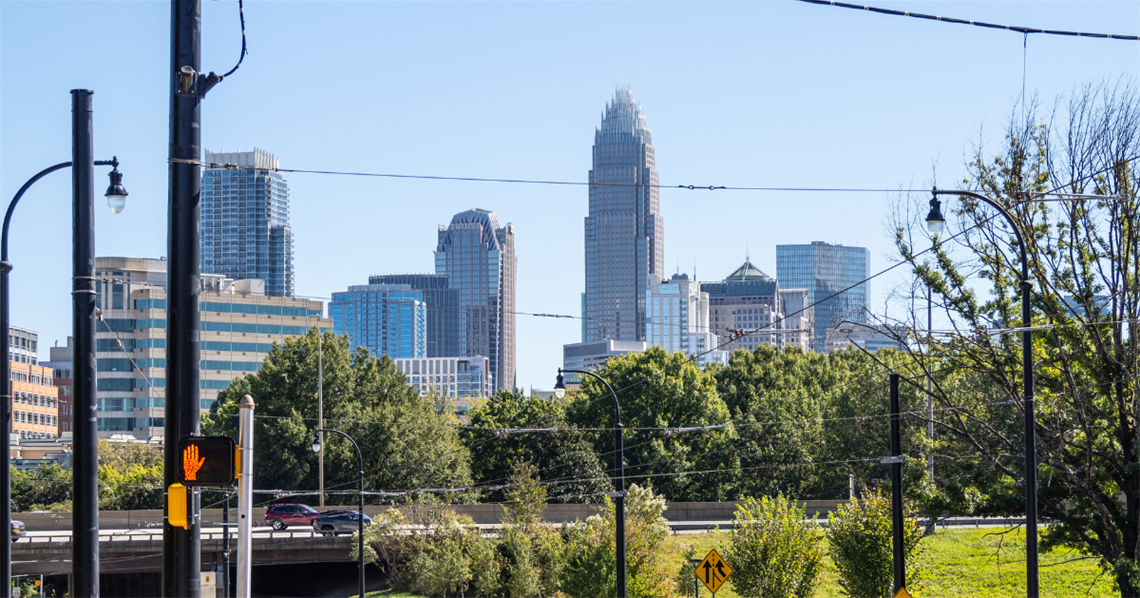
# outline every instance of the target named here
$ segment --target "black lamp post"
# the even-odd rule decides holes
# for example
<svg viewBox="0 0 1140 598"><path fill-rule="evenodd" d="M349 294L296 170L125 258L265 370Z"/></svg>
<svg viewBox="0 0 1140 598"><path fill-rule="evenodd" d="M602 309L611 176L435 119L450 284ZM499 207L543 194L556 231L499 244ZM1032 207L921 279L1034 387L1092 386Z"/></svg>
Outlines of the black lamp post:
<svg viewBox="0 0 1140 598"><path fill-rule="evenodd" d="M364 539L364 474L362 453L354 439L342 431L331 429L317 428L312 444L312 448L315 453L319 453L322 449L321 438L321 432L330 432L338 434L349 440L357 452L359 463L359 501L358 524L358 534L359 598L365 598L365 572Z"/></svg>
<svg viewBox="0 0 1140 598"><path fill-rule="evenodd" d="M90 405L84 405L78 387L74 396L78 406L87 406L94 415L94 334L93 245L93 166L112 165L111 183L105 194L114 214L122 211L127 193L122 184L117 159L92 161L91 94L90 90L73 90L73 161L56 164L36 174L19 189L7 208L0 234L0 330L3 334L0 350L0 415L5 437L5 448L0 459L0 491L4 492L0 507L0 520L11 521L10 441L12 406L9 335L10 329L9 274L13 267L8 258L8 232L14 210L23 195L33 184L50 173L78 164L74 171L73 186L74 224L73 253L76 351L75 360L76 384L80 386L80 370L90 369L84 381L89 388ZM88 479L75 475L74 518L83 520L75 527L73 565L76 575L76 588L92 585L98 593L98 488L94 420L87 435L78 435L79 420L89 414L76 408L75 463L77 470L87 464ZM11 542L0 542L0 584L6 597L11 592ZM91 337L91 343L78 343L85 332ZM89 331L82 325L90 323Z"/></svg>
<svg viewBox="0 0 1140 598"><path fill-rule="evenodd" d="M591 371L566 369L560 368L554 391L556 397L560 399L564 397L566 390L563 380L562 373L574 373L588 375L600 381L610 393L613 400L616 424L614 429L616 486L617 490L614 494L616 511L616 598L626 598L625 506L624 463L623 426L621 419L620 406L615 392L606 380Z"/></svg>
<svg viewBox="0 0 1140 598"><path fill-rule="evenodd" d="M1029 276L1026 242L1016 221L1006 208L994 200L975 192L953 190L949 191L933 189L927 221L930 232L934 235L941 233L944 226L944 218L940 210L939 195L954 195L971 197L992 206L1006 219L1014 233L1020 252L1021 265L1022 319L1023 391L1025 450L1025 481L1027 564L1027 597L1032 598L1039 596L1037 523L1037 467L1035 451L1035 406L1033 390L1033 371L1030 294L1032 285Z"/></svg>

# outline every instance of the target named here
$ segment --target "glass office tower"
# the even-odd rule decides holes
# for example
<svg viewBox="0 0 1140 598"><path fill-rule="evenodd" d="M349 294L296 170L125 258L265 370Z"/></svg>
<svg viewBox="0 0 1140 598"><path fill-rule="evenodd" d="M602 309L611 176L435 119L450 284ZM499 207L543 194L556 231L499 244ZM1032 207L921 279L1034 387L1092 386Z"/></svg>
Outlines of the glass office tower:
<svg viewBox="0 0 1140 598"><path fill-rule="evenodd" d="M369 284L404 284L423 293L423 299L427 306L426 358L453 357L460 357L459 294L457 289L450 288L447 276L430 274L393 274L369 276Z"/></svg>
<svg viewBox="0 0 1140 598"><path fill-rule="evenodd" d="M817 241L807 245L777 245L777 278L780 288L807 289L807 302L813 306L813 345L816 351L824 351L827 344L827 329L837 327L841 322L867 323L866 310L870 304L870 290L868 282L861 282L869 276L869 252L866 248L835 245Z"/></svg>
<svg viewBox="0 0 1140 598"><path fill-rule="evenodd" d="M440 226L435 258L436 275L447 275L450 287L459 291L459 340L461 356L485 356L489 358L496 392L501 389L514 391L516 344L515 328L516 266L513 223L501 227L494 211L473 209L455 215L448 227Z"/></svg>
<svg viewBox="0 0 1140 598"><path fill-rule="evenodd" d="M206 274L219 274L235 280L257 278L265 281L265 295L270 296L292 297L294 293L293 241L289 220L289 199L287 183L279 173L273 171L279 164L277 157L256 148L253 152L205 152L205 162L215 164L225 164L227 167L208 167L203 170L201 192L201 273Z"/></svg>
<svg viewBox="0 0 1140 598"><path fill-rule="evenodd" d="M424 299L424 293L405 284L371 284L349 286L346 292L334 292L330 305L330 316L337 335L348 335L352 349L359 346L366 347L373 355L388 355L391 359L406 358L422 358L426 356L427 309Z"/></svg>
<svg viewBox="0 0 1140 598"><path fill-rule="evenodd" d="M589 214L585 219L585 265L586 289L583 308L585 320L584 343L606 339L641 341L646 339L646 292L650 283L667 277L664 273L664 224L659 210L658 181L651 132L647 126L645 116L628 87L619 87L612 102L607 105L600 127L596 129L593 150L593 167L589 173Z"/></svg>

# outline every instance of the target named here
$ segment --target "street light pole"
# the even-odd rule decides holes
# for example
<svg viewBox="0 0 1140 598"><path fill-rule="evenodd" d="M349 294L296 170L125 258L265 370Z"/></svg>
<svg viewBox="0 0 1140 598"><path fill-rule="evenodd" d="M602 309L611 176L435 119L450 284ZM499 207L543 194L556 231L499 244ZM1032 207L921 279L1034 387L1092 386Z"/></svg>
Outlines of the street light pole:
<svg viewBox="0 0 1140 598"><path fill-rule="evenodd" d="M610 393L613 400L615 416L615 425L614 430L616 489L615 496L616 518L616 598L626 598L627 591L626 576L625 508L624 456L623 429L619 402L616 393L607 381L593 372L583 370L561 369L560 367L554 391L556 396L560 399L565 395L565 390L562 373L574 373L588 375L600 381Z"/></svg>
<svg viewBox="0 0 1140 598"><path fill-rule="evenodd" d="M1008 222L1015 236L1020 252L1021 267L1022 319L1023 401L1024 409L1025 461L1025 481L1027 592L1028 598L1037 598L1039 593L1037 520L1038 516L1037 501L1037 467L1035 447L1035 404L1033 390L1032 340L1030 299L1032 286L1029 276L1026 241L1017 222L1011 213L999 203L981 194L969 191L933 189L927 221L931 231L940 233L945 222L940 210L939 195L953 195L970 197L986 203L997 210Z"/></svg>
<svg viewBox="0 0 1140 598"><path fill-rule="evenodd" d="M359 500L358 523L358 558L359 576L358 580L359 590L359 598L365 598L365 572L364 539L364 473L362 453L356 441L350 435L338 430L317 428L312 445L314 452L323 453L322 433L329 432L339 434L350 441L357 453L359 462Z"/></svg>
<svg viewBox="0 0 1140 598"><path fill-rule="evenodd" d="M0 490L3 494L0 506L0 520L11 520L10 444L12 403L9 336L10 326L10 296L9 275L13 267L8 255L8 245L9 227L16 207L27 190L43 177L53 172L70 167L74 164L70 161L53 165L39 172L21 186L7 207L0 233L0 333L2 337L0 344L0 419L3 423L4 443L5 447L0 458ZM111 173L111 184L106 193L112 212L121 212L127 194L121 183L121 173L117 170L118 162L117 157L110 160L93 161L92 166L110 165L114 167ZM0 543L0 583L5 590L0 590L5 596L9 595L11 584L11 543ZM89 126L77 130L73 129L73 133L83 133L91 131ZM94 364L94 352L86 360ZM93 445L88 452L94 453L97 448ZM96 508L98 498L96 485L95 492ZM86 92L89 106L90 92ZM76 350L76 356L84 355ZM89 123L90 115L88 111L87 118ZM93 342L89 348L93 351Z"/></svg>

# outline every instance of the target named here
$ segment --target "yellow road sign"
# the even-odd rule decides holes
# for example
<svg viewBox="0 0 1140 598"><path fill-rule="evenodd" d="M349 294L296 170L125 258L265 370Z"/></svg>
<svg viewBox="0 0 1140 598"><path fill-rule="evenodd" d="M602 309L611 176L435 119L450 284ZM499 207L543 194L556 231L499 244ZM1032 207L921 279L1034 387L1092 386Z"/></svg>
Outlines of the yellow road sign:
<svg viewBox="0 0 1140 598"><path fill-rule="evenodd" d="M733 572L733 571L715 549L712 549L694 570L694 574L714 595Z"/></svg>
<svg viewBox="0 0 1140 598"><path fill-rule="evenodd" d="M912 598L912 595L907 591L905 587L899 589L899 591L895 594L894 598Z"/></svg>

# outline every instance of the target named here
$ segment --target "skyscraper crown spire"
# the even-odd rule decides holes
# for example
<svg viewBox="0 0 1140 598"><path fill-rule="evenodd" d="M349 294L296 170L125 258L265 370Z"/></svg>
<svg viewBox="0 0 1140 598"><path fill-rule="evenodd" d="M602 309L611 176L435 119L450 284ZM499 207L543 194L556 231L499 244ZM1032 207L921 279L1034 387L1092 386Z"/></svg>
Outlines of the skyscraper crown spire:
<svg viewBox="0 0 1140 598"><path fill-rule="evenodd" d="M632 90L629 86L617 86L613 100L607 103L600 127L596 131L596 143L621 136L631 136L631 140L641 143L652 144L652 134L646 123L646 117L633 95Z"/></svg>

